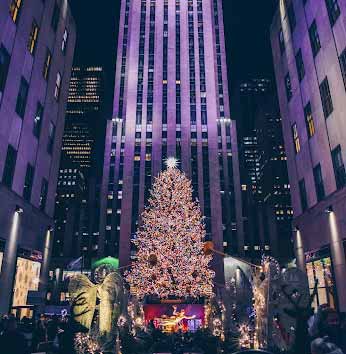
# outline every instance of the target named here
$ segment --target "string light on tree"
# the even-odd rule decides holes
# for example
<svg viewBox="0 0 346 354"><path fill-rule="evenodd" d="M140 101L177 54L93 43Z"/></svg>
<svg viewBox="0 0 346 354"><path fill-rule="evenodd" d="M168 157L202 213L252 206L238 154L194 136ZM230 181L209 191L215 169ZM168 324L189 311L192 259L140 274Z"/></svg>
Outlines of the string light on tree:
<svg viewBox="0 0 346 354"><path fill-rule="evenodd" d="M131 287L131 292L140 298L150 295L160 298L166 298L170 296L181 298L211 297L213 293L213 281L214 273L209 267L212 256L204 253L204 246L205 230L199 204L192 199L192 189L190 180L177 168L178 164L176 158L169 158L166 162L168 168L155 179L148 206L142 214L142 225L138 231L137 236L134 242L137 248L137 254L131 270L124 274Z"/></svg>

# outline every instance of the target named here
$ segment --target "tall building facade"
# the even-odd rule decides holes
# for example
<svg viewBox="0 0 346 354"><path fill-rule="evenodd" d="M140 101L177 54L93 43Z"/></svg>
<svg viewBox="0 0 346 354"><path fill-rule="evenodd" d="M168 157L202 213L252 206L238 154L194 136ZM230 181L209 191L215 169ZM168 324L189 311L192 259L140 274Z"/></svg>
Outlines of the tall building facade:
<svg viewBox="0 0 346 354"><path fill-rule="evenodd" d="M236 124L230 117L223 22L222 0L123 0L121 8L113 118L108 122L104 162L99 241L98 250L100 255L118 255L122 266L128 265L135 252L131 245L140 221L139 216L145 205L153 180L164 167L165 158L173 156L179 160L181 169L191 178L195 197L199 199L205 219L207 238L213 241L217 250L242 254L244 249L236 128ZM222 259L215 257L214 262L219 281L222 281Z"/></svg>
<svg viewBox="0 0 346 354"><path fill-rule="evenodd" d="M104 75L103 68L98 66L73 66L69 89L68 101L66 113L66 119L63 137L63 144L62 149L72 162L78 165L88 175L93 162L93 153L98 127L99 126L103 108L104 88Z"/></svg>
<svg viewBox="0 0 346 354"><path fill-rule="evenodd" d="M0 192L2 204L0 215L2 254L2 264L0 278L0 313L5 313L13 306L25 306L29 290L44 289L47 281L48 265L51 249L54 206L65 111L76 36L75 24L70 11L67 0L38 2L7 0L0 3Z"/></svg>
<svg viewBox="0 0 346 354"><path fill-rule="evenodd" d="M316 299L317 305L328 303L342 311L346 311L346 285L345 281L346 267L345 241L346 227L345 209L346 193L346 176L344 164L346 156L346 130L344 120L346 93L345 87L346 79L346 3L340 0L332 1L323 0L305 1L281 1L271 27L271 38L276 78L283 124L284 136L288 162L294 218L294 230L295 250L299 267L307 271L309 282L312 287L315 279L319 279L319 291Z"/></svg>
<svg viewBox="0 0 346 354"><path fill-rule="evenodd" d="M238 133L241 177L243 201L244 228L246 255L255 261L259 260L263 253L271 254L284 263L292 256L291 233L292 211L286 160L277 95L275 91L275 86L269 78L254 78L240 82L236 103L236 116L238 123Z"/></svg>

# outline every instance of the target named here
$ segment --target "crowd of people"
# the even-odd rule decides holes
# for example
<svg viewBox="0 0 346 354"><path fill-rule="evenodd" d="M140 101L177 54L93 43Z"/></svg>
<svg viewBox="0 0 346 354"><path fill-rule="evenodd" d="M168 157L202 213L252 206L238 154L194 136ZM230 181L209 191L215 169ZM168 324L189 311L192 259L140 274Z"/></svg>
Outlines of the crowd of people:
<svg viewBox="0 0 346 354"><path fill-rule="evenodd" d="M48 316L41 315L36 321L25 317L20 320L11 314L3 316L0 320L0 354L28 354L40 352L59 354L74 354L74 344L73 342L74 330L73 325L68 317ZM307 350L291 353L295 354L346 354L346 321L333 309L323 304L310 319L307 325L308 329L308 334L302 338L306 344L300 345L295 348L303 347Z"/></svg>
<svg viewBox="0 0 346 354"><path fill-rule="evenodd" d="M0 317L0 353L5 354L29 354L39 352L62 354L73 354L73 333L70 322L68 318L55 316L49 317L41 315L37 321L24 317L20 320L11 314Z"/></svg>
<svg viewBox="0 0 346 354"><path fill-rule="evenodd" d="M309 335L312 340L311 343L311 354L346 354L346 328L345 319L340 316L335 310L326 305L321 305L309 322Z"/></svg>

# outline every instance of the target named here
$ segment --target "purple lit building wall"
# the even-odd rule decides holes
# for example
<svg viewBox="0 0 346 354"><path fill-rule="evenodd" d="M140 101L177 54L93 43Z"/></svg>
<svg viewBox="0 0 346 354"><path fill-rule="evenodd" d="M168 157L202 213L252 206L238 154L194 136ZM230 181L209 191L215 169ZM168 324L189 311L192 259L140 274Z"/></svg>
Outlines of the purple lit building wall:
<svg viewBox="0 0 346 354"><path fill-rule="evenodd" d="M319 0L307 1L281 1L271 27L271 38L274 63L282 117L294 216L294 227L293 236L295 243L295 250L299 267L307 271L311 288L315 279L319 279L319 290L315 305L327 303L338 308L342 311L346 311L346 261L345 257L346 219L346 177L344 164L346 157L346 127L345 122L346 100L346 0L333 1Z"/></svg>
<svg viewBox="0 0 346 354"><path fill-rule="evenodd" d="M0 189L0 236L4 245L3 259L0 278L0 313L6 313L11 305L13 297L26 299L26 294L12 294L13 283L16 278L16 265L17 257L32 258L41 262L38 285L41 290L46 286L51 244L54 207L66 102L76 36L75 25L66 0L52 1L19 1L5 0L0 2Z"/></svg>
<svg viewBox="0 0 346 354"><path fill-rule="evenodd" d="M205 217L208 237L214 241L216 249L242 254L244 247L241 214L241 202L236 131L235 122L230 119L222 7L222 0L122 0L113 118L108 124L106 138L100 235L98 246L99 255L119 255L122 266L127 265L134 254L130 240L134 237L138 224L139 215L145 204L153 179L165 167L164 162L167 157L174 156L179 159L181 169L191 178L194 190L194 197L198 197ZM214 261L218 276L222 275L222 257Z"/></svg>

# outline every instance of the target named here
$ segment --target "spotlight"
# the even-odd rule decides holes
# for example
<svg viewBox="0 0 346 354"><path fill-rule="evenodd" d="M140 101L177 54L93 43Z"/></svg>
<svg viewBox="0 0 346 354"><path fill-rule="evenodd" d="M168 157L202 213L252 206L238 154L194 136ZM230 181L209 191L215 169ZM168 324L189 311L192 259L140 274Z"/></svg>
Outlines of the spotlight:
<svg viewBox="0 0 346 354"><path fill-rule="evenodd" d="M49 225L48 227L48 231L53 232L54 230L53 226Z"/></svg>
<svg viewBox="0 0 346 354"><path fill-rule="evenodd" d="M295 226L292 231L294 232L298 232L299 231L299 227L297 226Z"/></svg>
<svg viewBox="0 0 346 354"><path fill-rule="evenodd" d="M333 212L333 208L334 207L330 206L325 209L325 213L329 214Z"/></svg>
<svg viewBox="0 0 346 354"><path fill-rule="evenodd" d="M16 204L15 212L19 214L23 213L23 208L17 205Z"/></svg>

